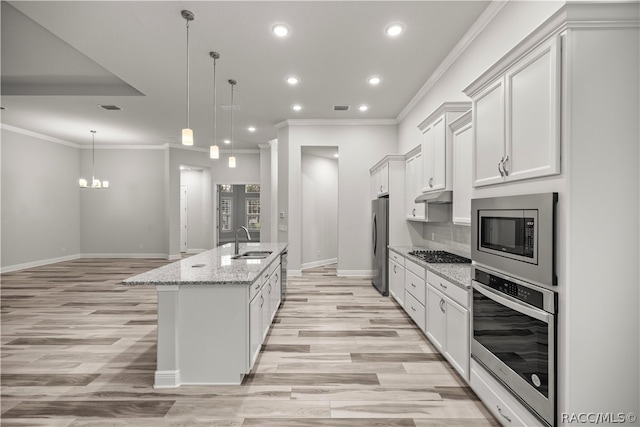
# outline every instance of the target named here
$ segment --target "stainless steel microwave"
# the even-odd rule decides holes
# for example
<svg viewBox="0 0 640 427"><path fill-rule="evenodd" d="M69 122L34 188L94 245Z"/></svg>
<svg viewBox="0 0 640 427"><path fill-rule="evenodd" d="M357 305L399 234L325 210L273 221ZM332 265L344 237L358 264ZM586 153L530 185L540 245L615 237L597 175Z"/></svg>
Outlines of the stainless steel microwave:
<svg viewBox="0 0 640 427"><path fill-rule="evenodd" d="M531 283L554 286L558 284L555 268L555 247L557 192L525 195L476 199L472 199L472 240L471 257L475 263Z"/></svg>

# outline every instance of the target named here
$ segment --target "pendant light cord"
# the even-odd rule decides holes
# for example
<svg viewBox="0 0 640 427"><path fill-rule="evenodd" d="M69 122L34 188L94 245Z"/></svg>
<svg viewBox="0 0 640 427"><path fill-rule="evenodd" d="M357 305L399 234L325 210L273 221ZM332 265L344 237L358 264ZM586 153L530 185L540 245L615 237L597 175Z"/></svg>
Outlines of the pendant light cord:
<svg viewBox="0 0 640 427"><path fill-rule="evenodd" d="M189 124L190 102L190 78L189 44L189 19L186 19L186 29L187 61L187 95L186 99L187 103L186 114L186 128L190 128Z"/></svg>
<svg viewBox="0 0 640 427"><path fill-rule="evenodd" d="M217 114L216 93L216 59L214 55L214 84L213 111L214 120L213 121L213 145L216 145L217 137L217 128L216 124L217 118Z"/></svg>
<svg viewBox="0 0 640 427"><path fill-rule="evenodd" d="M231 85L231 155L234 156L234 137L233 139L234 131L234 123L233 119L235 107L234 102L234 87L236 83L236 81L230 78L229 82Z"/></svg>

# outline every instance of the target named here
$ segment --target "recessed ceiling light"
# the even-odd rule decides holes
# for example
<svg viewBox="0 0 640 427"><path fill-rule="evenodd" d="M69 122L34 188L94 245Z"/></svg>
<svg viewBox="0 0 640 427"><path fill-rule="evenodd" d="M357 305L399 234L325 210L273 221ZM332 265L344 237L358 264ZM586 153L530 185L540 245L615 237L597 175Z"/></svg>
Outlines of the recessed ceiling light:
<svg viewBox="0 0 640 427"><path fill-rule="evenodd" d="M289 27L283 24L277 24L272 27L272 30L275 35L279 37L284 37L288 35L290 31Z"/></svg>
<svg viewBox="0 0 640 427"><path fill-rule="evenodd" d="M223 142L226 144L230 144L231 141L229 139L225 139Z"/></svg>
<svg viewBox="0 0 640 427"><path fill-rule="evenodd" d="M250 132L255 132L256 130L256 128L252 126L251 126L246 129Z"/></svg>
<svg viewBox="0 0 640 427"><path fill-rule="evenodd" d="M393 37L397 36L401 33L402 33L404 29L403 25L398 23L396 23L389 25L385 30L385 32L388 36Z"/></svg>
<svg viewBox="0 0 640 427"><path fill-rule="evenodd" d="M295 111L301 111L303 107L301 106L303 105L295 104L290 107Z"/></svg>
<svg viewBox="0 0 640 427"><path fill-rule="evenodd" d="M367 79L367 80L370 85L375 85L373 86L380 84L382 78L378 76L372 76Z"/></svg>
<svg viewBox="0 0 640 427"><path fill-rule="evenodd" d="M368 110L368 106L366 105L361 105L358 107L359 111L362 111L363 112Z"/></svg>
<svg viewBox="0 0 640 427"><path fill-rule="evenodd" d="M295 76L289 76L286 78L286 82L290 85L295 85L299 83L299 78Z"/></svg>

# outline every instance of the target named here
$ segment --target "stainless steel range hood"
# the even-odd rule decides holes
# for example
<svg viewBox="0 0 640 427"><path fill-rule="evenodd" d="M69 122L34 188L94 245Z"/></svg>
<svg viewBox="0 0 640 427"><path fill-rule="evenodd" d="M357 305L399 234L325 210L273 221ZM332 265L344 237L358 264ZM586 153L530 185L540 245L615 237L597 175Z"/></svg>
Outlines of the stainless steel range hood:
<svg viewBox="0 0 640 427"><path fill-rule="evenodd" d="M442 191L438 192L434 192L424 193L418 196L415 200L416 203L452 203L452 191Z"/></svg>

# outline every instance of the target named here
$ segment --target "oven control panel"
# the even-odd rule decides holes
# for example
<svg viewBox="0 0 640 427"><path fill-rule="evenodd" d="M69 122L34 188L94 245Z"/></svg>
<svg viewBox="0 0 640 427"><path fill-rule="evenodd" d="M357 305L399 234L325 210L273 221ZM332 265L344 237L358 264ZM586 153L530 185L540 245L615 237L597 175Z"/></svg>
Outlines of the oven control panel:
<svg viewBox="0 0 640 427"><path fill-rule="evenodd" d="M474 280L487 286L499 292L526 303L540 309L544 309L544 297L543 292L524 285L476 268L474 270Z"/></svg>

